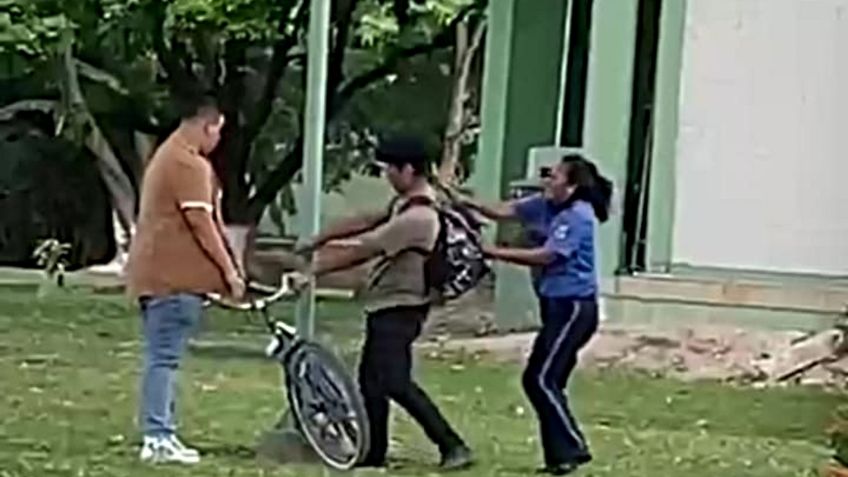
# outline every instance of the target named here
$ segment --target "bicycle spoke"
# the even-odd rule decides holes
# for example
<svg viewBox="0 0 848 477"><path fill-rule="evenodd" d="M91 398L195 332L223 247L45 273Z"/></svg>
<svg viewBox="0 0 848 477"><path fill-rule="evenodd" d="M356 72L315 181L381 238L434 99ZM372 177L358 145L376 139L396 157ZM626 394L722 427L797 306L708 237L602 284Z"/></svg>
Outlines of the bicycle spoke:
<svg viewBox="0 0 848 477"><path fill-rule="evenodd" d="M320 349L314 350L307 347L297 351L289 362L289 390L292 395L303 433L328 464L341 469L349 469L367 447L367 429L361 429L363 416L359 415L355 404L359 398L352 393L355 388L349 377L337 363L322 357Z"/></svg>

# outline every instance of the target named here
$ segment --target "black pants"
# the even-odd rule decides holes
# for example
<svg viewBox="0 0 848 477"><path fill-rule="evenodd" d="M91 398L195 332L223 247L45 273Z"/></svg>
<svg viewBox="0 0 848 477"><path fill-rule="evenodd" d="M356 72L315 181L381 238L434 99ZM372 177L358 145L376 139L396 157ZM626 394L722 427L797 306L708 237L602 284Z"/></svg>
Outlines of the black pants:
<svg viewBox="0 0 848 477"><path fill-rule="evenodd" d="M359 380L370 424L371 448L363 462L373 464L384 463L388 446L389 399L394 401L408 412L419 424L427 435L443 453L463 443L428 396L412 379L412 344L419 335L429 309L425 307L401 307L381 311L367 316L367 331L361 359Z"/></svg>
<svg viewBox="0 0 848 477"><path fill-rule="evenodd" d="M566 463L583 463L590 459L588 445L569 407L567 398L562 390L566 387L569 378L576 365L579 350L586 345L598 327L598 309L596 300L578 300L540 297L542 328L535 340L530 357L522 378L524 389L538 416L545 461L547 465L558 465Z"/></svg>

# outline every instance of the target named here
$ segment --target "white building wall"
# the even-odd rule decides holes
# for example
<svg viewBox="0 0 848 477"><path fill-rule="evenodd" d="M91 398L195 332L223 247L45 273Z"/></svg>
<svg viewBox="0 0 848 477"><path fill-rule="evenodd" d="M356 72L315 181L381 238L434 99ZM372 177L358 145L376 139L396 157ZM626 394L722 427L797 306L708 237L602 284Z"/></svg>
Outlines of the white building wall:
<svg viewBox="0 0 848 477"><path fill-rule="evenodd" d="M848 275L848 0L689 0L682 78L680 133L678 142L674 250L674 262L692 265L803 273Z"/></svg>

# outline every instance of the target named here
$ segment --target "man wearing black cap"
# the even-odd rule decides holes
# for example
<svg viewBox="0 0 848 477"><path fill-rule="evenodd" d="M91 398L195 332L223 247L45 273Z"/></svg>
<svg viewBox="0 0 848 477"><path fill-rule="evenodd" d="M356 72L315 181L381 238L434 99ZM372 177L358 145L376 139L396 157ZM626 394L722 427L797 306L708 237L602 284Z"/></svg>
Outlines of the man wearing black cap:
<svg viewBox="0 0 848 477"><path fill-rule="evenodd" d="M371 447L361 466L384 467L388 445L389 398L403 407L421 426L429 438L438 446L442 456L441 468L453 470L466 467L472 464L471 451L448 423L428 396L412 379L412 343L419 336L430 307L430 294L425 283L425 255L419 250L433 250L439 230L439 218L433 207L425 206L435 199L434 193L427 181L428 156L421 142L413 138L398 137L381 142L376 153L377 161L397 195L386 210L345 220L315 237L308 248L316 249L333 240L360 236L360 243L342 253L319 259L311 272L317 276L353 267L376 258L376 263L370 273L365 298L367 329L361 358L359 380L370 424Z"/></svg>

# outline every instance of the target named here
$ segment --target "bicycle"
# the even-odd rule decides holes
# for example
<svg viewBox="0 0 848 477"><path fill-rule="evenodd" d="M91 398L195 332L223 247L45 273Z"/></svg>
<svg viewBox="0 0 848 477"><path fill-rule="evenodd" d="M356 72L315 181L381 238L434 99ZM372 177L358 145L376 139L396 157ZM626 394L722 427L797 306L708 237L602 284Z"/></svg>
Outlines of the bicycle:
<svg viewBox="0 0 848 477"><path fill-rule="evenodd" d="M291 286L291 276L283 275L280 288L272 287L253 282L247 285L248 291L264 295L265 297L243 302L235 302L216 294L207 294L208 301L220 307L242 312L261 315L271 335L271 340L265 350L266 356L280 363L284 371L286 392L296 429L326 465L338 470L350 470L365 456L369 445L369 427L362 397L343 364L331 353L318 343L301 338L294 327L273 317L269 311L270 305L285 298L297 296L298 292Z"/></svg>

